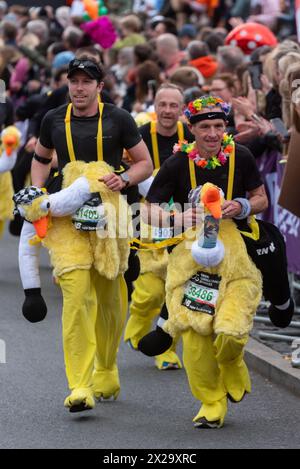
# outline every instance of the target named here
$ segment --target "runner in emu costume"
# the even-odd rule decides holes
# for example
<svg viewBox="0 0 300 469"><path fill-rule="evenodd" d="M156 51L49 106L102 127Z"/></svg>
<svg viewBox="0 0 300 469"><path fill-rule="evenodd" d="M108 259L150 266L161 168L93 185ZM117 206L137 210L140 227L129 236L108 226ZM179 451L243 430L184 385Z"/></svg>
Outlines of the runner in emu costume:
<svg viewBox="0 0 300 469"><path fill-rule="evenodd" d="M193 195L193 200L203 204L205 208L205 218L203 223L195 228L189 228L184 235L184 239L172 252L169 259L166 282L166 300L169 316L165 322L160 324L170 337L176 337L181 333L183 340L183 360L191 390L195 398L203 403L194 420L195 427L219 428L223 425L227 410L227 397L234 402L240 402L246 393L251 391L250 377L242 355L253 323L253 318L261 297L261 276L248 255L242 238L233 220L221 220L221 191L214 185L206 183L201 190L197 189Z"/></svg>
<svg viewBox="0 0 300 469"><path fill-rule="evenodd" d="M12 199L13 193L13 186L12 182L11 171L15 165L17 158L17 150L20 145L21 134L17 128L13 126L9 126L3 130L1 134L2 146L2 153L0 157L0 238L4 229L5 221L13 219L13 203Z"/></svg>
<svg viewBox="0 0 300 469"><path fill-rule="evenodd" d="M158 317L165 300L165 280L168 257L167 248L155 250L139 250L138 255L140 266L140 274L134 284L134 288L129 309L129 315L124 334L124 341L136 350L139 342L144 335L150 332L154 318ZM152 158L154 169L153 176L139 184L140 193L145 197L157 172L164 163L172 154L173 146L179 141L193 141L193 137L188 128L181 120L184 107L184 101L182 91L173 84L163 84L157 91L154 102L156 115L153 120L140 128L140 132ZM176 341L174 341L171 348L161 355L154 358L157 369L164 370L182 368L180 359L176 353ZM154 228L149 232L141 220L141 240L155 243L163 240L170 235L168 231Z"/></svg>
<svg viewBox="0 0 300 469"><path fill-rule="evenodd" d="M17 212L26 219L21 235L19 250L19 261L21 277L26 297L23 307L23 314L31 322L41 321L47 313L47 308L41 293L41 287L38 269L38 258L39 248L35 242L41 241L49 251L55 274L58 278L75 270L90 271L92 275L100 274L101 281L109 289L111 280L119 280L123 297L120 303L124 320L127 312L126 289L122 275L127 269L129 250L129 240L131 236L131 214L125 199L117 192L113 192L100 180L113 170L104 162L85 163L80 161L69 163L64 170L63 190L50 195L35 187L26 188L14 196ZM96 343L86 350L82 350L82 366L92 373L91 380L92 386L73 386L73 382L78 379L78 371L73 367L71 355L65 354L67 372L72 393L65 401L65 406L70 407L73 412L95 407L93 396L107 398L114 394L115 399L119 392L118 368L115 362L118 342L114 335L109 336L109 329L102 330L99 317L95 336ZM86 225L86 231L77 231L78 217L83 209L93 214ZM97 291L91 287L85 291L85 295L90 295L90 305L89 314L96 317L97 309L96 303ZM110 302L110 298L103 295L98 305L101 310L103 303L108 309ZM109 346L105 364L100 362L101 349ZM101 369L103 365L112 371L101 376ZM99 202L95 207L90 205L91 196ZM92 358L96 350L95 365ZM89 376L81 379L90 382ZM110 288L108 294L114 295ZM92 224L98 229L93 231ZM105 332L109 337L102 337ZM90 331L91 338L95 335ZM64 328L69 326L65 323Z"/></svg>
<svg viewBox="0 0 300 469"><path fill-rule="evenodd" d="M220 236L225 248L224 260L211 271L205 257L192 257L183 242L171 253L166 283L167 295L167 308L163 308L157 329L143 338L139 344L139 349L149 356L161 353L169 347L175 334L182 330L185 346L184 359L191 387L195 396L204 403L195 420L195 426L214 427L222 426L226 410L226 392L235 401L240 401L245 393L250 391L250 384L242 360L243 352L259 297L248 287L254 279L253 287L260 285L253 270L254 265L248 257L245 242L249 253L253 253L251 246L270 240L274 241L276 254L269 261L276 269L276 276L267 274L266 264L260 263L253 254L253 260L262 271L264 279L264 294L278 306L270 305L270 316L274 323L278 320L284 327L291 320L293 309L287 277L284 244L276 228L269 229L249 215L265 209L265 195L253 157L239 146L235 157L235 145L230 137L224 136L220 147L215 148L216 156L201 157L199 142L217 142L219 130L222 139L222 120L226 120L227 106L220 98L204 97L188 105L187 116L197 139L194 145L179 144L177 150L181 151L175 154L156 177L147 198L151 205L148 209L148 217L154 203L167 201L173 194L175 202L185 200L195 204L194 191L188 196L189 190L197 188L210 180L219 182L227 199L223 204L223 217L231 220L222 220L220 224ZM205 290L217 300L212 309L196 313L197 298L190 298L194 295L201 295ZM159 219L178 228L182 213L169 216L160 210ZM214 331L218 339L204 342L194 335L194 330L206 337ZM222 240L223 226L232 233ZM206 240L203 246L208 253L213 246ZM188 230L182 237L193 236L194 231ZM249 200L245 198L244 191L249 192ZM216 167L218 171L205 171ZM159 189L165 185L168 189ZM248 238L252 244L248 247ZM279 286L277 277L281 278ZM238 369L242 372L239 378ZM230 288L226 291L225 284ZM236 371L230 375L230 370ZM271 238L270 233L276 234Z"/></svg>
<svg viewBox="0 0 300 469"><path fill-rule="evenodd" d="M63 294L63 344L67 379L71 392L64 404L73 412L91 409L95 404L94 399L117 397L120 391L120 384L117 363L117 353L126 317L128 303L126 286L122 273L126 270L129 251L127 231L122 237L123 217L128 218L127 206L120 195L120 191L148 177L152 171L151 160L132 117L124 111L112 105L100 102L100 94L104 85L102 68L91 58L83 58L70 61L68 74L71 103L50 111L44 118L32 165L32 179L34 186L43 187L48 178L54 149L57 155L59 174L47 187L52 218L47 233L38 233L44 237L43 243L49 250L55 273ZM44 318L46 308L32 309L32 303L41 302L39 284L24 284L26 299L23 311L28 319L37 321ZM22 204L26 219L33 222L42 218L38 225L48 222L41 216L48 213L41 196L29 206ZM121 160L124 148L129 151L134 163L127 172L120 174ZM20 250L29 245L21 242L28 236L22 232ZM34 253L29 250L27 254L30 262ZM74 182L76 191L74 195L70 187ZM76 186L78 178L84 185ZM59 196L63 197L60 205Z"/></svg>

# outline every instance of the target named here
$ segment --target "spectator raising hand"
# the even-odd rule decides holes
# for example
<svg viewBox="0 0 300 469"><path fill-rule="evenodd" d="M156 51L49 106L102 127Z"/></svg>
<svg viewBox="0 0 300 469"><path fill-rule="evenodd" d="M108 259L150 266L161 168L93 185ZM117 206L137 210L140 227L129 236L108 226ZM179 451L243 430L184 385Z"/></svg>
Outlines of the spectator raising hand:
<svg viewBox="0 0 300 469"><path fill-rule="evenodd" d="M256 108L253 104L248 98L244 97L238 97L236 98L232 98L232 103L235 116L238 114L242 116L247 120L250 120L252 115L256 112Z"/></svg>
<svg viewBox="0 0 300 469"><path fill-rule="evenodd" d="M251 140L252 139L257 137L258 135L258 128L257 124L251 121L245 121L236 125L236 129L238 132L235 136L235 141L241 144L245 144Z"/></svg>
<svg viewBox="0 0 300 469"><path fill-rule="evenodd" d="M265 119L254 114L251 121L240 122L237 126L238 133L239 134L235 135L235 140L241 144L245 144L251 140L259 136L263 136L270 132L274 131L272 124Z"/></svg>

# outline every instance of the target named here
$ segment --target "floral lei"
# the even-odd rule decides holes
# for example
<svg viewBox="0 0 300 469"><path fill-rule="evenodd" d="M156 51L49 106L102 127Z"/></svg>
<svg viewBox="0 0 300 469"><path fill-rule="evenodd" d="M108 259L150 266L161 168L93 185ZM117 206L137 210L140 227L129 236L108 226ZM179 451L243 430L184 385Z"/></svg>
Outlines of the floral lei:
<svg viewBox="0 0 300 469"><path fill-rule="evenodd" d="M196 147L196 142L189 143L185 140L175 144L173 149L174 153L178 152L182 152L186 153L189 158L194 161L196 165L204 169L214 169L219 166L225 165L228 157L233 150L234 146L234 141L232 135L224 134L223 139L221 144L221 148L218 155L210 157L208 160L200 156L198 151Z"/></svg>

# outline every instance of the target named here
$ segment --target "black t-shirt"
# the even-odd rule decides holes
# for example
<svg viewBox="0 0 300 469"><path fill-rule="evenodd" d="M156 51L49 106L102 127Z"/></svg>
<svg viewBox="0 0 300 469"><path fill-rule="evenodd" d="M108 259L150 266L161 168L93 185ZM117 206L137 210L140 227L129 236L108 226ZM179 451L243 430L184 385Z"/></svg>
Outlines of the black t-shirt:
<svg viewBox="0 0 300 469"><path fill-rule="evenodd" d="M189 160L186 153L178 152L164 163L155 178L147 195L146 199L151 203L168 203L172 196L174 202L181 205L183 210L185 203L188 203L188 195L191 189L189 166ZM235 170L233 192L233 198L242 197L246 197L246 193L255 189L263 184L254 157L246 147L237 144L235 154ZM197 186L210 182L216 185L222 189L226 198L227 190L229 163L228 158L226 164L213 170L203 169L195 165L195 170Z"/></svg>
<svg viewBox="0 0 300 469"><path fill-rule="evenodd" d="M158 150L159 148L160 164L162 165L166 160L168 158L173 154L173 147L179 140L177 131L174 135L166 137L161 135L157 132ZM139 128L142 137L150 153L151 157L154 163L152 143L150 128L150 123L147 123ZM190 132L186 124L184 124L184 139L189 142L193 142L195 138Z"/></svg>
<svg viewBox="0 0 300 469"><path fill-rule="evenodd" d="M111 165L116 169L119 169L121 162L124 148L128 150L138 144L141 140L141 136L134 120L128 112L118 108L113 105L105 103L103 111L102 121L103 141L103 151L104 161ZM65 126L65 121L67 106L66 104L48 112L42 122L40 134L40 142L44 147L56 150L58 158L58 168L60 172L70 160L67 145ZM76 160L80 160L86 162L97 161L97 140L99 113L91 117L77 117L72 114L71 119L71 130Z"/></svg>
<svg viewBox="0 0 300 469"><path fill-rule="evenodd" d="M14 121L14 112L12 103L7 97L5 103L0 103L0 130L10 125L13 125Z"/></svg>
<svg viewBox="0 0 300 469"><path fill-rule="evenodd" d="M68 85L63 85L63 86L50 92L43 95L43 101L39 108L31 119L29 123L28 134L29 138L33 136L39 137L40 129L42 121L47 112L51 110L59 107L70 102L69 92ZM114 104L109 94L106 90L101 90L101 101L104 103Z"/></svg>

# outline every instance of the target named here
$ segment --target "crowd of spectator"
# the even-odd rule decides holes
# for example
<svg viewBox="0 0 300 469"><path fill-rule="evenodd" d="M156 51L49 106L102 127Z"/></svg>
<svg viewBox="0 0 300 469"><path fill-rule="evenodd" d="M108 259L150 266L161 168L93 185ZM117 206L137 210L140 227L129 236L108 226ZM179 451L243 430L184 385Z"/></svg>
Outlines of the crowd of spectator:
<svg viewBox="0 0 300 469"><path fill-rule="evenodd" d="M291 107L291 89L298 75L300 47L297 41L293 1L269 1L165 0L105 1L105 4L118 36L113 45L105 50L91 39L80 27L83 18L76 16L74 5L58 7L55 11L51 6L41 7L7 6L5 1L0 1L0 78L5 82L7 93L6 113L1 112L1 125L7 125L12 120L23 121L30 120L46 99L47 93L66 85L66 68L71 59L83 48L87 48L103 62L106 68L105 87L112 101L135 115L143 111L151 111L156 88L162 83L168 81L182 87L187 101L198 96L209 93L218 95L233 105L229 129L236 134L236 139L245 144L255 136L261 139L272 130L267 122L272 118L282 117L287 127L291 128L293 112L297 122L297 106ZM236 46L225 44L227 34L234 26L253 21L264 24L274 32L280 42L275 48L262 47L253 51L252 56L247 55ZM250 64L258 61L262 63L261 89L254 91L249 76ZM261 119L251 120L252 113L257 113Z"/></svg>

